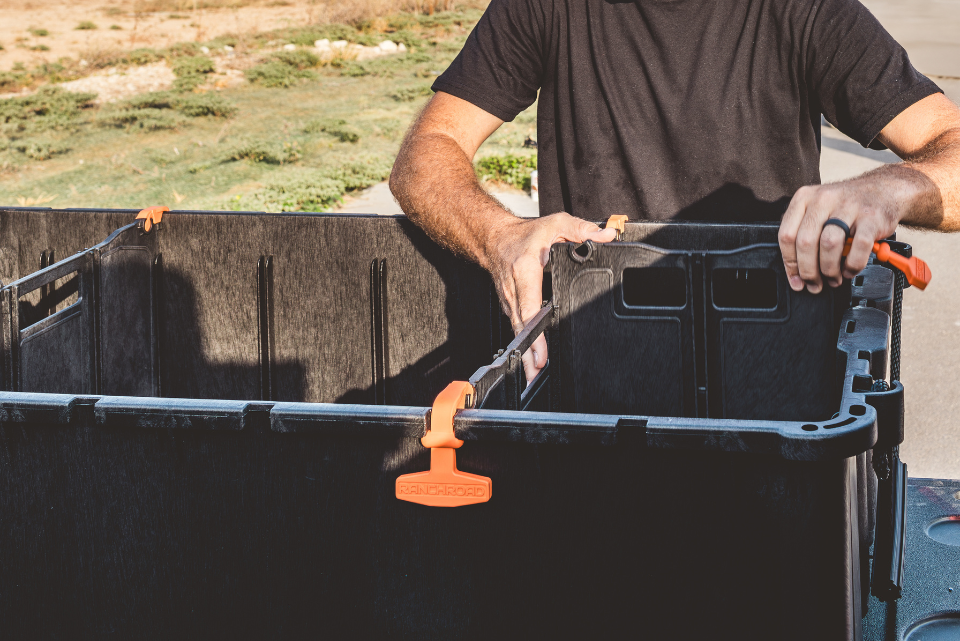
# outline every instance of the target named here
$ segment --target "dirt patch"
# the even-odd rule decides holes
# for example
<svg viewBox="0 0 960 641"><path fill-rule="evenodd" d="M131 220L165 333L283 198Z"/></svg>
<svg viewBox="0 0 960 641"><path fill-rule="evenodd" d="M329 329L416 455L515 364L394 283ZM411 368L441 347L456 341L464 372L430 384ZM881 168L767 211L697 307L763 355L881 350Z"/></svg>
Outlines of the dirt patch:
<svg viewBox="0 0 960 641"><path fill-rule="evenodd" d="M167 63L161 62L122 70L115 68L80 79L63 83L59 86L68 91L84 93L88 92L97 93L97 103L110 103L142 93L154 91L170 90L175 77Z"/></svg>

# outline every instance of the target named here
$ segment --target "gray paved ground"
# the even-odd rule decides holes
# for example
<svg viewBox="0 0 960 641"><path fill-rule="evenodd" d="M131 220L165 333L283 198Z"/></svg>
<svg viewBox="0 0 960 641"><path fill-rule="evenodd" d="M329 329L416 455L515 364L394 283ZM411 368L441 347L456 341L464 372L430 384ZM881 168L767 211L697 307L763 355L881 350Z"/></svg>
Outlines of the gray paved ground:
<svg viewBox="0 0 960 641"><path fill-rule="evenodd" d="M906 390L907 416L906 439L901 453L913 477L960 478L960 259L960 235L947 235L901 229L899 236L914 246L917 254L930 264L934 277L926 291L907 290L904 297L902 377ZM932 77L955 102L960 102L960 0L866 0L865 4L906 48L918 69ZM824 126L821 171L824 182L843 180L897 159L892 153L867 150L837 131ZM385 185L374 187L344 205L341 211L389 214L401 213ZM537 205L519 192L495 194L518 215L537 216Z"/></svg>

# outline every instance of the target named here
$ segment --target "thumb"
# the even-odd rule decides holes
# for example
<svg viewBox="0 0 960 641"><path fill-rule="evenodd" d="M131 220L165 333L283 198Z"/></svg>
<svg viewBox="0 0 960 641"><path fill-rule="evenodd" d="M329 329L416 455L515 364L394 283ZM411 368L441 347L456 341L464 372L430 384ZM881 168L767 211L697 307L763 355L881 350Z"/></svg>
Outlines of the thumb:
<svg viewBox="0 0 960 641"><path fill-rule="evenodd" d="M596 228L595 230L588 232L583 235L583 240L590 240L603 243L614 241L616 239L617 229L610 227L612 228L602 229Z"/></svg>
<svg viewBox="0 0 960 641"><path fill-rule="evenodd" d="M562 227L558 230L557 239L553 242L577 242L581 243L587 240L592 240L596 242L608 242L614 240L616 236L616 230L612 228L610 229L600 229L598 225L592 222L571 216L567 216Z"/></svg>

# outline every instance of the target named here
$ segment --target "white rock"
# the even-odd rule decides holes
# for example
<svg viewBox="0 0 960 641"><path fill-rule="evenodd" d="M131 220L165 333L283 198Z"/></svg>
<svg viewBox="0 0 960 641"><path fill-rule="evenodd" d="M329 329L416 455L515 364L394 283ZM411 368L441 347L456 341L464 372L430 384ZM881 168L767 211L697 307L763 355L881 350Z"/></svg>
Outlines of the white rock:
<svg viewBox="0 0 960 641"><path fill-rule="evenodd" d="M225 51L229 53L234 51L234 47L227 45L226 45L223 47L224 51Z"/></svg>
<svg viewBox="0 0 960 641"><path fill-rule="evenodd" d="M320 49L330 49L330 43L329 39L321 39L314 42L315 48Z"/></svg>
<svg viewBox="0 0 960 641"><path fill-rule="evenodd" d="M283 47L284 50L289 51L295 51L297 48L295 44L285 44Z"/></svg>
<svg viewBox="0 0 960 641"><path fill-rule="evenodd" d="M399 43L397 46L397 51L401 53L403 53L407 51L406 47L403 43Z"/></svg>
<svg viewBox="0 0 960 641"><path fill-rule="evenodd" d="M204 54L208 54L210 53L210 49L209 48L205 46L201 46L200 49L200 51Z"/></svg>
<svg viewBox="0 0 960 641"><path fill-rule="evenodd" d="M367 60L385 55L387 54L378 47L366 47L359 45L354 45L347 48L347 52L355 56L356 60Z"/></svg>
<svg viewBox="0 0 960 641"><path fill-rule="evenodd" d="M330 42L330 46L334 49L346 49L348 42L345 40L339 40L331 43Z"/></svg>
<svg viewBox="0 0 960 641"><path fill-rule="evenodd" d="M385 52L396 52L398 49L398 45L390 40L385 40L378 45L380 49Z"/></svg>

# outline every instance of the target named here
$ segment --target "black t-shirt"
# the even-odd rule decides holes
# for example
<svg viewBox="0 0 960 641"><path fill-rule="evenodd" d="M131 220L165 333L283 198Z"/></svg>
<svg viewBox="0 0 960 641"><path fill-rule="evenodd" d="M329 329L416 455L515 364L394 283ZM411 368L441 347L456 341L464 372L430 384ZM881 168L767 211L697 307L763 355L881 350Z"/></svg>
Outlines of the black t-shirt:
<svg viewBox="0 0 960 641"><path fill-rule="evenodd" d="M434 84L433 89L455 95L508 122L538 99L538 119L540 214L564 211L591 220L603 220L616 213L636 219L732 220L737 221L778 220L798 187L819 182L820 115L863 145L884 148L873 139L900 111L940 89L912 67L905 52L858 0L493 0L456 59Z"/></svg>

